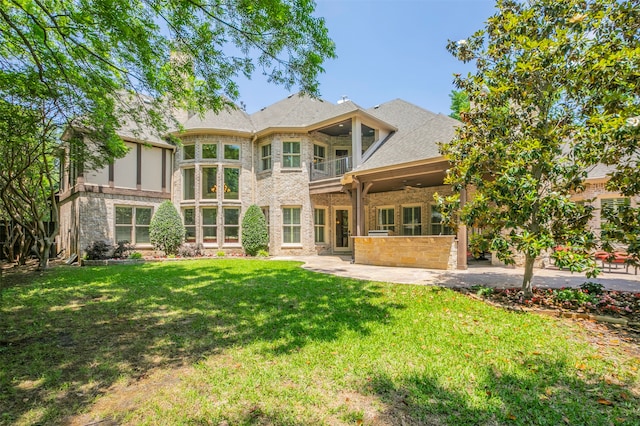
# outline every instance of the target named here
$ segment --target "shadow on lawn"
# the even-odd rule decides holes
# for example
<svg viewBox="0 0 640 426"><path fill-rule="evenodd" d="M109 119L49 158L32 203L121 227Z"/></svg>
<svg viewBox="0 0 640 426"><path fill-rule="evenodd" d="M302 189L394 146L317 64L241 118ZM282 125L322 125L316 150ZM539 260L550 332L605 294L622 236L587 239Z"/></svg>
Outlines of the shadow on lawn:
<svg viewBox="0 0 640 426"><path fill-rule="evenodd" d="M377 418L377 423L392 425L438 425L442 424L459 425L484 425L507 424L534 425L609 425L614 424L627 425L637 425L640 420L640 398L622 384L615 384L597 377L584 374L580 377L572 372L572 368L563 363L549 363L538 359L520 360L521 368L515 373L507 373L490 366L476 382L469 384L469 391L479 390L482 401L472 402L469 396L451 390L446 384L447 378L414 375L393 380L384 374L373 375L372 380L362 387L362 393L378 395L386 408Z"/></svg>
<svg viewBox="0 0 640 426"><path fill-rule="evenodd" d="M0 423L53 423L80 412L118 380L145 377L151 369L186 365L231 346L262 342L262 350L283 353L299 348L311 341L331 341L348 329L367 335L372 324L385 322L390 310L402 308L373 302L379 295L379 288L373 284L304 271L296 263L249 261L240 268L222 260L187 263L131 265L101 268L64 269L46 274L35 282L6 290L0 312Z"/></svg>

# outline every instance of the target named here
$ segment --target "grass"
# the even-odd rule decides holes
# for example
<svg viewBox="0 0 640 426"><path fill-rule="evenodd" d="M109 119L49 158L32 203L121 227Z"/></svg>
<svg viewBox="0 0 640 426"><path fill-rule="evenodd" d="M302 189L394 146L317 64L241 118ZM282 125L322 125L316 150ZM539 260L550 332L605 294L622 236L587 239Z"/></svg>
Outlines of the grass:
<svg viewBox="0 0 640 426"><path fill-rule="evenodd" d="M86 424L103 419L132 424L266 424L289 425L324 424L451 424L455 425L538 424L638 424L640 420L640 359L621 348L591 344L581 329L555 319L503 311L443 288L399 285L345 279L302 270L298 263L261 260L215 259L104 267L56 268L30 281L4 289L0 303L0 424Z"/></svg>

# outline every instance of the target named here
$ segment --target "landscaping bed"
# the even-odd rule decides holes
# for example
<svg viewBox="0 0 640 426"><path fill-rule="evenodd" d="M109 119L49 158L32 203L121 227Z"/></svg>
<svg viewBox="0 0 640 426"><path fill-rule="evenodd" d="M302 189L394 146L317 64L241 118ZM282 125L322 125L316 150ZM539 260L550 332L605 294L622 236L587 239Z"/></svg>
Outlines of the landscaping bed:
<svg viewBox="0 0 640 426"><path fill-rule="evenodd" d="M525 298L520 288L513 288L499 289L482 286L476 286L459 290L467 294L471 294L490 302L513 309L541 311L545 313L556 313L560 316L598 320L623 325L640 334L640 292L605 290L601 284L586 282L578 288L563 288L559 289L533 288L533 294L531 298Z"/></svg>

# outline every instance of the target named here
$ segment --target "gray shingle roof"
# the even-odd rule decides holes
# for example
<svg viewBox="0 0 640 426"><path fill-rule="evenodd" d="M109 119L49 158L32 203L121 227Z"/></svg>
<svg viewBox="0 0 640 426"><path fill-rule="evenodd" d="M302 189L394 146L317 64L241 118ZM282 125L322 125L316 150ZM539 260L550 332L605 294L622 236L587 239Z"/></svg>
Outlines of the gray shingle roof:
<svg viewBox="0 0 640 426"><path fill-rule="evenodd" d="M438 143L450 141L455 136L455 128L462 124L456 120L444 115L431 112L403 100L397 99L366 110L366 112L397 127L398 131L391 135L387 141L365 162L356 169L360 171L373 169L411 162L424 159L440 157Z"/></svg>
<svg viewBox="0 0 640 426"><path fill-rule="evenodd" d="M258 131L274 127L306 127L327 119L360 109L357 105L349 101L339 104L335 104L319 99L315 99L299 94L294 94L259 111L252 114L251 119L255 127Z"/></svg>
<svg viewBox="0 0 640 426"><path fill-rule="evenodd" d="M227 108L217 113L212 111L208 111L203 115L196 114L188 118L183 124L184 130L202 130L206 129L227 130L251 133L255 131L251 118L247 113L239 108Z"/></svg>

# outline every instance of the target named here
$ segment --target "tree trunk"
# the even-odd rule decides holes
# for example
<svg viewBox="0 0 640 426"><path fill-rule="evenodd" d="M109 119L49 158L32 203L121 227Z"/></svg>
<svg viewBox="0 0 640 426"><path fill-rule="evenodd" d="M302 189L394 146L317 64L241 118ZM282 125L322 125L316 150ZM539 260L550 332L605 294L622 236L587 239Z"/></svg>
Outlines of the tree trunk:
<svg viewBox="0 0 640 426"><path fill-rule="evenodd" d="M51 244L49 238L44 238L40 244L43 244L39 249L39 270L43 270L47 268L50 255Z"/></svg>
<svg viewBox="0 0 640 426"><path fill-rule="evenodd" d="M525 298L530 298L532 295L532 284L533 270L535 258L527 255L525 258L525 267L522 288L523 293Z"/></svg>

